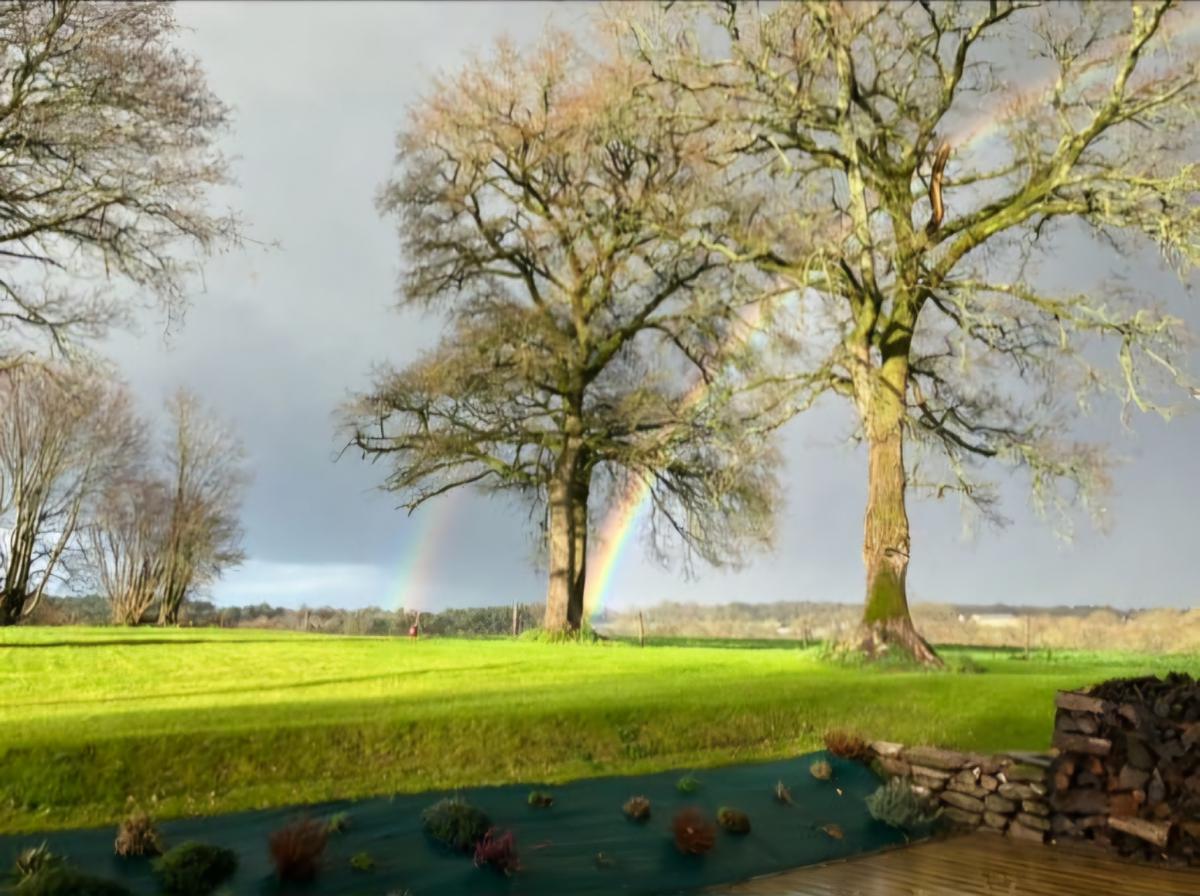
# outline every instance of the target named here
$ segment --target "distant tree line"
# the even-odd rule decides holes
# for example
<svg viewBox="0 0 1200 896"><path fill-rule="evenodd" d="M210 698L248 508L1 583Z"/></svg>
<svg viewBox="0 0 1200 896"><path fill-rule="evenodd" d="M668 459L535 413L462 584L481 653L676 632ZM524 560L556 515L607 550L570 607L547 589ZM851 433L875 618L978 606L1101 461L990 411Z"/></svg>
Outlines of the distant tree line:
<svg viewBox="0 0 1200 896"><path fill-rule="evenodd" d="M207 600L191 599L181 607L177 623L191 627L258 628L344 635L388 636L408 636L411 626L419 623L420 636L465 637L510 636L514 629L514 605L471 608L453 608L435 612L419 612L408 610L389 610L373 607L354 609L319 607L283 608L264 603L240 606L219 606ZM102 594L93 594L77 597L44 597L29 618L30 622L42 625L107 625L112 623L111 602ZM544 611L544 604L515 604L517 634L539 626Z"/></svg>

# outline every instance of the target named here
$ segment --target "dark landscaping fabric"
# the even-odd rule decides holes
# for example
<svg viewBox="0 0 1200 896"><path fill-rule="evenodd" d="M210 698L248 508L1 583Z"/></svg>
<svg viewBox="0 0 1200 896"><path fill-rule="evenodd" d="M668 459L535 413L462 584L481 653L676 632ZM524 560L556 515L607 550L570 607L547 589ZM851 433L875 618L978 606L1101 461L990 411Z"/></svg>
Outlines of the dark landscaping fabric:
<svg viewBox="0 0 1200 896"><path fill-rule="evenodd" d="M234 848L241 858L237 876L219 892L242 896L275 896L282 893L360 896L383 896L408 892L415 896L582 896L614 894L675 894L879 849L904 841L902 834L870 818L863 801L880 782L863 766L816 753L791 760L697 771L700 787L692 794L678 793L676 783L686 770L647 776L599 778L541 789L554 795L551 808L528 806L529 785L464 789L459 794L488 813L496 828L513 830L523 870L510 878L473 865L471 856L450 853L426 839L421 828L421 810L447 794L429 793L162 823L159 827L168 847L191 839ZM45 841L78 869L122 881L137 894L157 894L148 859L118 859L112 855L113 828L0 838L0 859L8 869L19 849ZM350 813L347 831L330 835L322 876L312 884L282 886L274 879L266 844L270 832L299 816L325 819L338 812ZM718 807L727 806L747 812L753 828L748 835L734 835L717 828L716 848L702 858L678 854L669 829L674 814L685 806L697 806L714 822ZM626 819L620 808L632 795L645 795L652 803L652 817L642 825ZM808 772L811 762L827 758L835 770L832 781L818 781ZM367 851L377 867L368 873L350 868L351 855ZM779 779L789 787L795 805L780 805L773 793ZM831 824L843 834L840 839L821 829Z"/></svg>

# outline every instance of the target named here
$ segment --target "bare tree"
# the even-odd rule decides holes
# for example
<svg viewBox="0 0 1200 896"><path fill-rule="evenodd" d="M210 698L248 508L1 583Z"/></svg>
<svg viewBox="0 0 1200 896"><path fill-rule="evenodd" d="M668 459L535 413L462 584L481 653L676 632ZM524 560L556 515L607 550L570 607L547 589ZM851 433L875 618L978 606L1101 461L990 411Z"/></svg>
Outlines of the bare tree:
<svg viewBox="0 0 1200 896"><path fill-rule="evenodd" d="M126 391L100 371L60 365L40 366L28 365L0 371L0 522L5 532L0 554L4 580L0 588L0 625L11 625L34 610L51 580L66 581L71 558L76 554L80 526L86 525L97 494L137 446L140 434Z"/></svg>
<svg viewBox="0 0 1200 896"><path fill-rule="evenodd" d="M855 645L872 654L894 647L931 663L938 659L910 622L905 585L911 545L905 488L918 484L941 494L957 491L968 504L994 515L994 492L977 475L987 460L1025 470L1038 503L1070 506L1106 483L1102 449L1070 438L1069 419L1097 392L1109 391L1138 409L1165 409L1174 386L1183 384L1180 320L1165 313L1143 287L1118 278L1073 291L1055 287L1047 275L1067 233L1087 235L1118 258L1155 246L1181 272L1200 261L1200 166L1195 164L1200 68L1195 38L1182 32L1190 11L1176 4L812 3L777 5L674 6L668 14L617 6L632 43L666 83L723 111L693 123L731 129L742 136L746 190L759 193L770 226L726 242L730 252L794 283L804 308L803 382L810 395L829 393L849 400L868 450L868 496L863 554L867 571L865 612ZM928 480L905 453L906 441L939 465ZM1115 348L1115 362L1100 360L1103 345Z"/></svg>
<svg viewBox="0 0 1200 896"><path fill-rule="evenodd" d="M243 448L230 431L204 410L196 396L183 390L173 396L167 406L172 433L167 445L167 481L171 484L169 523L164 545L165 557L158 620L160 624L177 624L183 603L199 589L219 577L225 569L240 564L244 558L241 548L240 500L246 483Z"/></svg>
<svg viewBox="0 0 1200 896"><path fill-rule="evenodd" d="M177 251L182 247L208 252L238 239L234 218L209 211L211 189L227 182L227 165L216 145L229 117L227 108L209 90L198 62L171 44L177 27L168 3L94 3L65 0L61 2L16 2L0 4L0 340L0 355L12 364L31 337L46 336L60 349L74 336L95 336L121 315L121 306L102 283L116 275L150 291L174 308L182 301L186 280L196 264Z"/></svg>
<svg viewBox="0 0 1200 896"><path fill-rule="evenodd" d="M725 175L704 135L657 111L656 83L647 70L614 57L597 63L564 35L551 35L529 54L507 46L438 85L415 109L399 141L398 174L380 193L379 209L398 220L407 267L400 286L402 305L437 309L447 316L447 333L436 349L401 370L381 369L372 390L347 409L353 443L368 456L392 460L387 488L401 493L409 510L464 485L519 494L544 512L549 575L545 624L551 630L579 629L583 612L590 514L639 482L651 494L656 533L713 563L735 558L742 547L768 539L774 491L771 469L772 379L754 367L753 333L770 311L760 284L748 289L717 249L705 247L744 209L722 189Z"/></svg>
<svg viewBox="0 0 1200 896"><path fill-rule="evenodd" d="M95 524L88 529L88 556L102 592L111 606L113 622L125 625L137 625L143 622L161 597L168 555L166 547L170 522L171 500L170 487L163 479L147 473L130 471L126 476L111 483L105 492Z"/></svg>

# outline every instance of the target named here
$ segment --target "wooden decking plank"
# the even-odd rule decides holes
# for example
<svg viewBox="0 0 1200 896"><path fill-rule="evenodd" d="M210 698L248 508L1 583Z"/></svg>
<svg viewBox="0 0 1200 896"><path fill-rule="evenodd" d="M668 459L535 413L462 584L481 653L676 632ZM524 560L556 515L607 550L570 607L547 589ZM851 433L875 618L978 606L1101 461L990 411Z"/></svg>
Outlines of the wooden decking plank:
<svg viewBox="0 0 1200 896"><path fill-rule="evenodd" d="M721 896L1200 896L1200 872L1128 863L1098 851L1070 846L1042 846L1012 841L988 834L975 834L898 849L857 859L802 869L714 891Z"/></svg>

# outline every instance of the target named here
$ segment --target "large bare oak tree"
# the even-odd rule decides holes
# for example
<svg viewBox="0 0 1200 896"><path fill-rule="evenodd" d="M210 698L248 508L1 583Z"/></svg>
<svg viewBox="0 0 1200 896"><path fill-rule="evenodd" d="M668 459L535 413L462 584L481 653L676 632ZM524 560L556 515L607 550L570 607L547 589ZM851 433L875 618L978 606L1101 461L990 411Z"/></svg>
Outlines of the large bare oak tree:
<svg viewBox="0 0 1200 896"><path fill-rule="evenodd" d="M398 171L380 193L379 208L399 223L405 267L400 288L401 305L436 309L446 317L446 334L436 348L401 369L382 368L372 389L348 409L352 442L366 454L392 463L386 487L402 494L409 510L460 485L516 493L543 509L549 572L545 626L553 630L578 630L583 619L590 513L621 498L633 483L643 483L652 497L656 532L713 563L736 557L740 548L768 536L773 499L769 430L776 399L771 378L753 365L753 335L773 298L758 284L745 286L720 250L709 246L746 211L723 188L727 176L705 134L660 111L659 85L644 68L613 56L591 59L569 37L554 34L524 55L508 45L440 83L415 107L398 143Z"/></svg>
<svg viewBox="0 0 1200 896"><path fill-rule="evenodd" d="M177 27L168 3L96 3L63 1L0 3L0 359L12 364L48 338L53 348L64 349L73 338L96 336L125 311L108 282L118 276L177 308L182 301L197 255L228 245L239 237L234 218L210 210L213 189L228 182L227 165L216 145L230 117L227 108L208 88L199 64L172 43Z"/></svg>
<svg viewBox="0 0 1200 896"><path fill-rule="evenodd" d="M915 484L956 492L990 514L995 494L978 475L983 462L996 461L1025 470L1040 501L1080 499L1105 480L1102 450L1068 435L1076 400L1106 389L1138 408L1165 407L1170 387L1183 384L1179 347L1183 327L1144 289L1118 278L1083 289L1062 289L1038 272L1054 265L1063 234L1085 234L1106 252L1135 256L1156 250L1182 273L1200 261L1200 168L1197 164L1200 52L1183 27L1196 11L1174 3L997 3L832 3L677 5L665 13L616 6L631 43L664 82L724 110L694 123L732 130L743 139L745 190L758 192L774 226L738 239L737 259L750 259L796 285L807 321L801 380L810 393L826 392L849 400L868 454L868 497L865 526L866 606L856 645L872 655L893 647L930 663L938 659L910 622L906 584L911 549L905 489ZM933 481L919 480L905 443L941 460ZM1114 347L1103 362L1097 348Z"/></svg>

